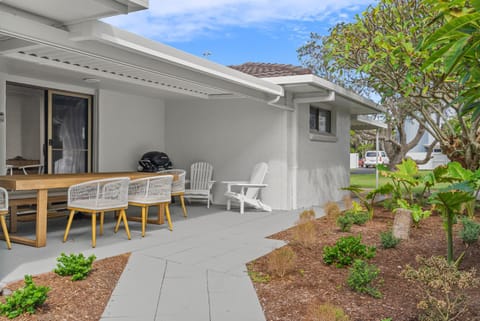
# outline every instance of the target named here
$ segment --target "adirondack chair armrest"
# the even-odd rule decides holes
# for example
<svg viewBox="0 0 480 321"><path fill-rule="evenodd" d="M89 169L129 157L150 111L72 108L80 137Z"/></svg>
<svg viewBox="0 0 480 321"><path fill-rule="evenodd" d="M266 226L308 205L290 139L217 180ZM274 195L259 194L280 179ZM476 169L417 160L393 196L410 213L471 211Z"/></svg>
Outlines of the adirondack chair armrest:
<svg viewBox="0 0 480 321"><path fill-rule="evenodd" d="M211 189L216 181L212 180L213 181L209 181L208 184L209 189Z"/></svg>

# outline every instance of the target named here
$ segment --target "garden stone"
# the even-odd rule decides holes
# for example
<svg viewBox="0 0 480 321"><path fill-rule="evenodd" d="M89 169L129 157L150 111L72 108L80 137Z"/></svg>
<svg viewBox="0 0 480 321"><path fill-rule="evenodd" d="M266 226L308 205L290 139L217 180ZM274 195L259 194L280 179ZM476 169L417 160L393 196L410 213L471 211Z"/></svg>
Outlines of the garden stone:
<svg viewBox="0 0 480 321"><path fill-rule="evenodd" d="M404 209L398 209L395 213L395 215L392 232L393 236L400 239L404 240L409 239L410 229L412 224L412 220L411 211Z"/></svg>

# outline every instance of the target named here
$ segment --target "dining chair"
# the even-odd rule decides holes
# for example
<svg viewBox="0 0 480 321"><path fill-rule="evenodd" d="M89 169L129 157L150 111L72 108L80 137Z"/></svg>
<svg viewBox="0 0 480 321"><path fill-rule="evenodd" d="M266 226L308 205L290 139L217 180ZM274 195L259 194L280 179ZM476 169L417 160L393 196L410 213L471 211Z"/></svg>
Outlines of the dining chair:
<svg viewBox="0 0 480 321"><path fill-rule="evenodd" d="M0 188L0 222L7 245L7 247L10 251L11 245L9 235L6 224L5 217L8 213L8 194L7 190L1 187Z"/></svg>
<svg viewBox="0 0 480 321"><path fill-rule="evenodd" d="M174 197L178 197L181 203L182 208L184 217L187 217L187 211L186 209L184 196L185 192L185 183L186 171L182 169L172 169L168 170L165 170L158 172L164 174L170 174L177 178L172 182L172 187L171 194L172 198Z"/></svg>
<svg viewBox="0 0 480 321"><path fill-rule="evenodd" d="M160 206L164 208L170 231L173 229L170 214L169 205L171 201L171 195L173 176L171 175L163 175L159 176L155 176L131 180L128 189L128 205L142 208L141 209L142 238L145 236L145 231L148 218L148 208L151 206ZM118 229L119 220L115 229Z"/></svg>
<svg viewBox="0 0 480 321"><path fill-rule="evenodd" d="M126 177L113 178L94 180L70 186L68 190L67 208L70 212L68 221L63 241L66 242L73 219L76 212L80 212L91 215L92 235L92 247L96 247L96 220L97 214L100 214L100 235L104 234L103 233L104 213L108 211L120 212L119 213L115 230L117 233L120 221L123 221L128 239L131 239L125 211L128 206L128 191L130 178Z"/></svg>

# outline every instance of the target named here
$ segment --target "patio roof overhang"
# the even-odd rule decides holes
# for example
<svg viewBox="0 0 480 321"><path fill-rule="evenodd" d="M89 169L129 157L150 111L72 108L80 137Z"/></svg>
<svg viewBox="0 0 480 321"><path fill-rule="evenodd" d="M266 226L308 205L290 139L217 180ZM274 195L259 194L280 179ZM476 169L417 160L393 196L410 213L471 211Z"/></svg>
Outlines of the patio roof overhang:
<svg viewBox="0 0 480 321"><path fill-rule="evenodd" d="M38 77L67 80L74 84L82 84L84 78L95 78L100 80L101 88L126 88L139 88L144 92L148 92L152 95L166 98L193 97L208 99L248 97L257 100L267 102L276 97L285 95L282 86L251 76L159 43L119 29L99 21L89 21L69 26L67 30L54 27L27 17L18 16L0 9L0 56L7 60L6 68L21 75Z"/></svg>
<svg viewBox="0 0 480 321"><path fill-rule="evenodd" d="M352 115L351 120L351 129L354 130L368 130L379 129L383 129L387 128L387 124L384 123L379 121L368 118L366 116L362 115Z"/></svg>
<svg viewBox="0 0 480 321"><path fill-rule="evenodd" d="M298 102L313 103L328 103L334 106L347 108L352 115L362 115L383 113L384 109L379 105L374 102L326 80L311 74L301 75L266 78L262 78L276 84L283 86L287 92L293 93L293 100Z"/></svg>

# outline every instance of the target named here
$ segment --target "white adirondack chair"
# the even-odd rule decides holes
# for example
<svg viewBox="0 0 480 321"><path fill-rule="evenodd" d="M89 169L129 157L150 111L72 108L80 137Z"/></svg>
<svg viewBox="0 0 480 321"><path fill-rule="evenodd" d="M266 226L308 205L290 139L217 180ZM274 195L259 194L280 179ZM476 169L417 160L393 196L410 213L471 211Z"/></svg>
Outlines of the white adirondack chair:
<svg viewBox="0 0 480 321"><path fill-rule="evenodd" d="M207 208L209 208L212 198L211 190L215 181L212 180L213 174L213 166L206 162L196 162L191 165L190 174L190 180L186 183L189 183L189 188L185 189L184 198L189 199L199 199L207 201Z"/></svg>
<svg viewBox="0 0 480 321"><path fill-rule="evenodd" d="M227 198L227 210L230 210L232 200L236 201L240 203L240 213L243 214L245 204L249 205L257 209L270 212L272 208L262 202L259 198L260 189L269 186L263 183L265 177L268 170L268 164L263 162L255 165L249 180L248 182L236 181L224 181L223 183L227 184L227 192L224 194ZM239 189L239 191L233 191L232 188Z"/></svg>

